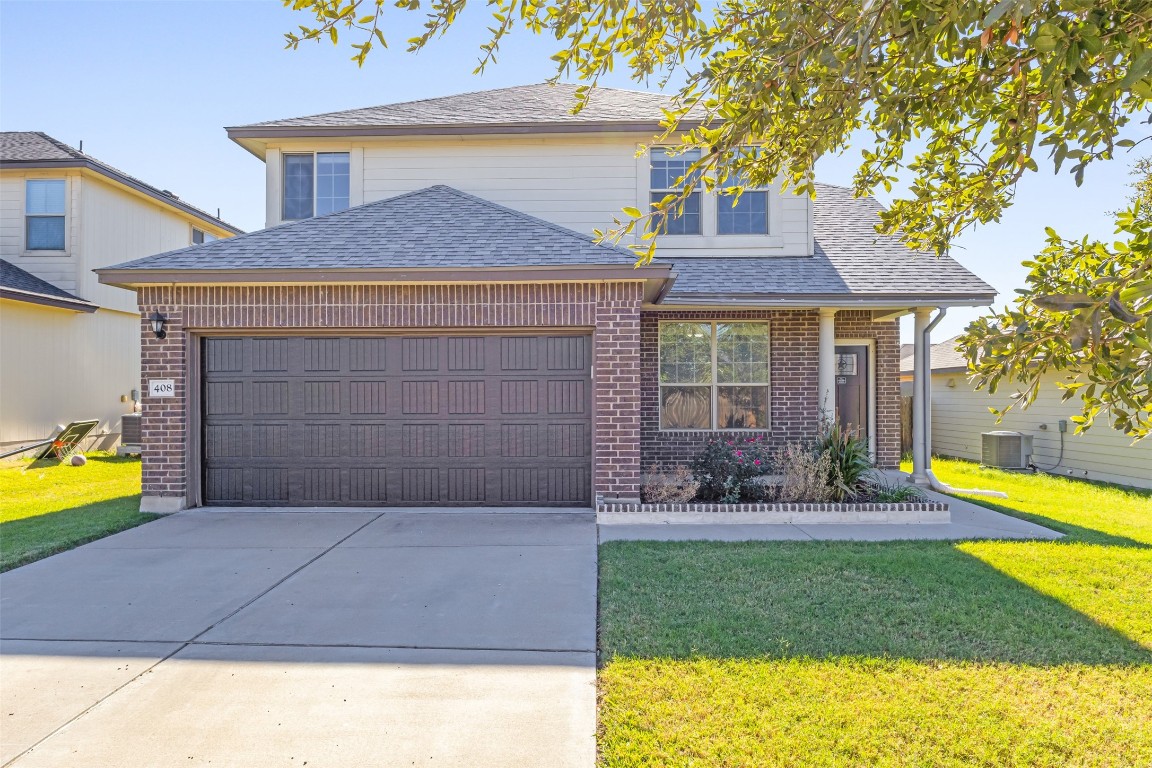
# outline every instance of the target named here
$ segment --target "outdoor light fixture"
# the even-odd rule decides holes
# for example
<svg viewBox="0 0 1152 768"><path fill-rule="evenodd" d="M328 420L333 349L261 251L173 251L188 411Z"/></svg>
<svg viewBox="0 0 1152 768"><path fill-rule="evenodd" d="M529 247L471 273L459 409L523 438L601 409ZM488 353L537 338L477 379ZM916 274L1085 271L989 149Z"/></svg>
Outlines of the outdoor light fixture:
<svg viewBox="0 0 1152 768"><path fill-rule="evenodd" d="M165 326L167 319L164 315L160 314L158 311L154 311L150 319L155 336L160 339L164 339L166 336Z"/></svg>

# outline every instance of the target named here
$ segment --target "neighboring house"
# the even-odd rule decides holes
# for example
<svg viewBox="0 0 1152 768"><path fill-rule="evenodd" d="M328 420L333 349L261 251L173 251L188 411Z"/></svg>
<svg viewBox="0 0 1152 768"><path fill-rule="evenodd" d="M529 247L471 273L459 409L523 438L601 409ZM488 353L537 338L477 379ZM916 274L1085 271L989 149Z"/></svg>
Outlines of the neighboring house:
<svg viewBox="0 0 1152 768"><path fill-rule="evenodd" d="M1146 440L1134 444L1131 438L1111 428L1102 416L1088 432L1076 435L1070 417L1080 413L1080 400L1078 396L1062 402L1063 391L1057 387L1058 375L1044 376L1037 399L1026 409L1014 406L999 424L989 408L1002 409L1012 402L1011 396L1016 390L1012 383L1002 383L995 394L974 388L968 377L966 359L956 348L957 336L931 346L932 393L932 449L935 454L981 461L982 433L998 430L1019 431L1033 437L1033 460L1039 469L1053 473L1144 488L1152 488L1152 441ZM911 382L913 361L910 354L901 361L901 382ZM1059 431L1063 420L1067 432Z"/></svg>
<svg viewBox="0 0 1152 768"><path fill-rule="evenodd" d="M0 446L13 447L51 436L56 426L75 420L100 419L98 445L111 448L118 438L121 416L133 410L132 393L140 389L140 317L134 296L100 283L92 270L118 262L239 233L237 229L159 189L131 177L40 132L0 132Z"/></svg>
<svg viewBox="0 0 1152 768"><path fill-rule="evenodd" d="M592 230L609 228L624 206L645 207L674 186L690 159L643 147L658 131L666 96L599 88L583 111L573 116L574 87L541 84L230 128L229 136L267 163L267 230L98 270L103 283L137 289L142 313L164 319L165 338L143 329L144 379L173 385L172 397L144 398L144 508L163 512L200 504L303 505L589 505L596 499L637 498L642 469L686 463L711 439L765 439L776 446L816 435L823 408L858 428L884 468L899 463L899 316L914 311L924 325L934 307L987 305L995 291L951 259L910 252L896 240L875 235L879 204L838 187L819 185L816 201L772 188L746 191L737 206L700 189L660 239L657 261L638 268L627 249L593 242Z"/></svg>

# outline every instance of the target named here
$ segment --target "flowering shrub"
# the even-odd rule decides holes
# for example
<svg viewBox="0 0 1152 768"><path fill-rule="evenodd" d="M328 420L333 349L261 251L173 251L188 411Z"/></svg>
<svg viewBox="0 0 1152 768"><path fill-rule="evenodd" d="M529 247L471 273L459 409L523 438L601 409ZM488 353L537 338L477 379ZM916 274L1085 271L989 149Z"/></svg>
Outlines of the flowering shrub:
<svg viewBox="0 0 1152 768"><path fill-rule="evenodd" d="M761 437L723 439L713 439L693 461L691 467L694 478L700 483L696 498L702 501L718 501L726 503L762 500L764 492L763 486L755 480L770 470L771 464L769 453Z"/></svg>

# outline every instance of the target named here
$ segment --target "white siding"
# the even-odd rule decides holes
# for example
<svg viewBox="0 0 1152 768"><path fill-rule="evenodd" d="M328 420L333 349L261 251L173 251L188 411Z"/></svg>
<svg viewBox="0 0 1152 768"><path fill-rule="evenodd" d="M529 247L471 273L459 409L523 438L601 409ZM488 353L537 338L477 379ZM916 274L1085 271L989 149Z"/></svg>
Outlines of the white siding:
<svg viewBox="0 0 1152 768"><path fill-rule="evenodd" d="M352 204L375 201L438 184L447 185L585 234L610 229L624 207L648 208L647 161L636 157L640 144L634 135L606 134L594 136L440 137L377 139L354 142L293 141L271 146L268 155L268 226L280 223L280 159L283 152L349 150L351 157ZM786 195L776 205L779 215L771 237L740 239L742 248L716 237L683 249L669 237L660 242L660 254L671 259L677 255L806 255L810 249L808 198Z"/></svg>
<svg viewBox="0 0 1152 768"><path fill-rule="evenodd" d="M122 403L119 398L140 386L139 322L135 315L103 310L88 314L37 306L23 302L0 300L0 445L25 443L48 437L56 425L84 419L100 418L100 432L120 432L120 416L131 411L131 403Z"/></svg>
<svg viewBox="0 0 1152 768"><path fill-rule="evenodd" d="M1034 441L1034 462L1042 468L1054 467L1060 456L1059 419L1067 420L1079 411L1077 397L1061 404L1061 390L1057 389L1053 379L1045 380L1037 400L1026 411L1015 406L998 426L988 407L1004 408L1014 390L1011 386L1002 386L996 396L973 389L963 374L935 374L932 378L932 449L937 454L979 460L981 451L981 433L994 430L1011 430L1032 434ZM1065 442L1063 458L1053 472L1084 478L1152 489L1152 437L1133 446L1131 439L1112 428L1101 418L1088 432L1076 436L1072 432L1075 425L1069 421ZM951 380L955 387L946 386Z"/></svg>

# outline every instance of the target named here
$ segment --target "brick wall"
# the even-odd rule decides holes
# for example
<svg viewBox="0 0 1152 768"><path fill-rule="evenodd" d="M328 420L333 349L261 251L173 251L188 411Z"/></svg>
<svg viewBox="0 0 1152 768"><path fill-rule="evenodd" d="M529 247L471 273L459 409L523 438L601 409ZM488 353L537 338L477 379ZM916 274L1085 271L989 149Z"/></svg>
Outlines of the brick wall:
<svg viewBox="0 0 1152 768"><path fill-rule="evenodd" d="M639 336L638 329L642 282L603 283L453 285L413 286L367 285L152 287L139 290L138 300L142 316L143 442L143 493L146 498L180 500L188 495L187 447L193 436L187 423L187 330L237 329L242 330L277 329L583 327L594 330L594 376L596 386L594 428L595 492L609 499L638 497L640 468ZM147 382L153 379L175 379L176 396L162 399L147 397ZM168 317L166 339L155 339L147 318L156 310Z"/></svg>
<svg viewBox="0 0 1152 768"><path fill-rule="evenodd" d="M771 352L771 396L770 430L739 434L743 436L762 435L776 448L790 441L809 439L815 435L818 423L817 381L818 373L818 313L813 310L764 310L760 311L655 311L643 313L640 326L641 345L640 430L641 464L645 470L658 465L671 466L688 463L716 433L707 431L661 431L659 424L658 329L660 320L760 320L770 322ZM899 329L897 321L873 322L869 311L841 311L836 316L836 334L838 338L875 339L876 345L877 464L883 467L896 467L899 462Z"/></svg>

